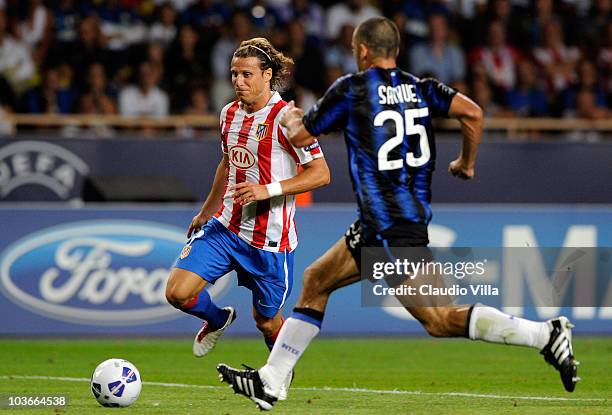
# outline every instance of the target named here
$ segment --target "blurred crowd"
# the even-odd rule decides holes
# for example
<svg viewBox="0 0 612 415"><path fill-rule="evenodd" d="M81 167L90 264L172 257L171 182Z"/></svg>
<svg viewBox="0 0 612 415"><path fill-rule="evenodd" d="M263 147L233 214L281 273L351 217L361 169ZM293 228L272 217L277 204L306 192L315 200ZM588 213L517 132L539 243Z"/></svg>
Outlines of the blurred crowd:
<svg viewBox="0 0 612 415"><path fill-rule="evenodd" d="M396 21L403 37L399 60L400 67L418 76L433 76L476 99L488 116L556 116L609 118L612 99L612 0L390 0L386 1L240 0L0 0L0 105L4 111L31 113L71 113L163 116L169 114L215 114L233 95L229 72L230 57L241 40L263 35L296 62L282 96L308 108L338 76L356 70L351 51L351 36L356 25L371 16L384 15Z"/></svg>

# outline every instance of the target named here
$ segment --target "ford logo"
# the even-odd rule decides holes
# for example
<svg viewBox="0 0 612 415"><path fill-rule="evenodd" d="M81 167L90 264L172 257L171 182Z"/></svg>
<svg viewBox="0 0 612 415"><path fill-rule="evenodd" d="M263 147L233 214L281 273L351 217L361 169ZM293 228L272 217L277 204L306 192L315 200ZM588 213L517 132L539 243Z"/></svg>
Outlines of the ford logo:
<svg viewBox="0 0 612 415"><path fill-rule="evenodd" d="M95 220L52 227L27 236L10 245L0 258L0 286L7 297L18 305L44 316L66 321L92 325L125 326L164 321L184 315L167 304L165 297L165 287L170 268L186 239L183 229L153 222L118 220ZM224 278L215 285L211 295L219 295L227 286L230 279Z"/></svg>

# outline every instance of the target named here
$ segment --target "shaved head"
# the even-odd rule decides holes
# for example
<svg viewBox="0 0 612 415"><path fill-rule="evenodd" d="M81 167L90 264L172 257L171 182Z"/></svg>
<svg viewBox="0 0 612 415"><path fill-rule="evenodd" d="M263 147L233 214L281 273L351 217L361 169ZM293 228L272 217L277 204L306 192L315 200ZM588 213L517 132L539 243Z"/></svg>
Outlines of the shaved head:
<svg viewBox="0 0 612 415"><path fill-rule="evenodd" d="M400 34L398 29L394 22L387 18L383 17L375 17L367 20L360 24L355 30L354 39L356 44L362 43L366 45L369 51L375 56L385 58L395 58L399 52L400 42Z"/></svg>

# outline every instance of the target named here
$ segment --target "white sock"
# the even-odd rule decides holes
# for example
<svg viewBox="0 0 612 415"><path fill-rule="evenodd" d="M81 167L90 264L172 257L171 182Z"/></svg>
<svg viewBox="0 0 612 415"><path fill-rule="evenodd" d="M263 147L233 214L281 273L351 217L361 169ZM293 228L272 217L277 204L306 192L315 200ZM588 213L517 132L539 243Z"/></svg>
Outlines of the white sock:
<svg viewBox="0 0 612 415"><path fill-rule="evenodd" d="M281 386L296 365L299 359L310 343L313 338L318 334L320 330L318 326L308 322L293 317L289 317L285 322L278 336L274 346L268 358L267 363L259 371L260 376L264 379L270 388L273 395L277 396Z"/></svg>
<svg viewBox="0 0 612 415"><path fill-rule="evenodd" d="M548 343L550 336L550 330L546 322L536 322L512 316L504 313L492 307L476 304L473 308L469 324L469 337L473 340L482 340L494 343L501 343L533 347L539 350L543 349Z"/></svg>

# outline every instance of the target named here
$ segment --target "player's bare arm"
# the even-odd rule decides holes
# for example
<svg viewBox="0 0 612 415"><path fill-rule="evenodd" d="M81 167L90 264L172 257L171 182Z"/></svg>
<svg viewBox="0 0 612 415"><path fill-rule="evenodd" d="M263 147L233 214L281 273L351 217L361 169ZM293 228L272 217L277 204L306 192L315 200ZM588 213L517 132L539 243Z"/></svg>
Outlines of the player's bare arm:
<svg viewBox="0 0 612 415"><path fill-rule="evenodd" d="M462 149L458 158L450 163L448 170L450 174L464 180L468 180L473 178L477 151L478 146L481 140L484 119L482 109L472 100L461 93L457 93L452 100L449 112L449 117L458 119L461 124L461 128L463 140Z"/></svg>
<svg viewBox="0 0 612 415"><path fill-rule="evenodd" d="M298 194L310 191L330 183L330 171L324 158L319 158L302 165L303 170L294 177L279 182L281 194L286 195ZM269 186L250 182L244 182L230 188L234 190L233 198L242 205L255 201L264 200L274 196L270 194Z"/></svg>
<svg viewBox="0 0 612 415"><path fill-rule="evenodd" d="M290 101L287 106L287 110L281 121L281 125L287 129L287 138L295 147L304 147L313 143L315 139L306 129L302 120L304 113L303 109L295 106L293 101Z"/></svg>
<svg viewBox="0 0 612 415"><path fill-rule="evenodd" d="M188 229L187 236L190 238L194 230L198 229L211 219L212 217L218 210L222 204L224 191L224 187L227 181L228 157L225 153L216 170L215 176L212 187L200 211L193 218Z"/></svg>

